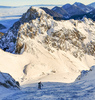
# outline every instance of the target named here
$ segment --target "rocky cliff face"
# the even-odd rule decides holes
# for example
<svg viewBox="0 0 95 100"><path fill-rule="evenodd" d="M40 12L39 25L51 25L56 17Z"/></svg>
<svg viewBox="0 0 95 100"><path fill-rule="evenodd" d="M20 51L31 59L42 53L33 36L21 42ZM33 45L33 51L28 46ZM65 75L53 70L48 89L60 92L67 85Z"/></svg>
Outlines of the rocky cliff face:
<svg viewBox="0 0 95 100"><path fill-rule="evenodd" d="M95 26L93 21L89 19L84 18L83 21L71 20L65 21L61 21L61 22L53 20L52 17L43 12L40 18L36 18L36 20L31 20L31 21L20 26L20 28L18 32L18 36L17 40L16 51L18 53L20 53L22 48L27 51L27 48L30 47L29 44L26 43L26 39L31 39L36 38L36 36L40 38L39 36L41 35L42 36L42 40L39 41L44 45L44 47L48 50L52 52L55 51L51 48L56 48L57 50L70 51L74 56L79 58L80 59L85 54L93 55L94 57L95 53L94 36L95 36L94 29Z"/></svg>
<svg viewBox="0 0 95 100"><path fill-rule="evenodd" d="M36 36L41 34L46 35L48 35L49 32L48 32L51 28L52 27L54 22L52 17L44 12L44 11L40 9L35 9L40 11L38 11L38 13L39 17L36 16L35 18L37 19L33 20L29 20L31 21L25 23L20 26L18 33L17 42L16 49L16 53L20 53L20 52L23 47L27 48L26 43L25 43L27 39L32 39L36 37ZM33 16L35 16L35 14L36 13L31 13L34 14ZM35 8L30 8L33 9ZM28 14L27 16L29 17Z"/></svg>
<svg viewBox="0 0 95 100"><path fill-rule="evenodd" d="M27 12L23 14L21 19L15 23L14 24L3 37L0 41L0 48L2 48L4 50L12 53L16 51L15 50L16 41L19 29L21 24L23 24L32 20L36 20L34 19L39 18L43 11L44 12L43 10L39 9L39 11L38 11L35 9L30 8Z"/></svg>
<svg viewBox="0 0 95 100"><path fill-rule="evenodd" d="M32 7L24 14L23 14L22 18L11 27L7 35L2 38L3 43L2 41L1 45L3 49L6 48L6 51L12 52L15 51L15 53L23 53L24 51L29 52L33 52L34 48L33 45L34 41L41 44L45 48L49 51L54 53L54 49L59 50L68 51L72 54L77 58L81 59L84 54L87 54L95 56L95 24L92 20L84 18L82 21L75 20L61 21L56 21L49 15L45 13L42 9Z"/></svg>

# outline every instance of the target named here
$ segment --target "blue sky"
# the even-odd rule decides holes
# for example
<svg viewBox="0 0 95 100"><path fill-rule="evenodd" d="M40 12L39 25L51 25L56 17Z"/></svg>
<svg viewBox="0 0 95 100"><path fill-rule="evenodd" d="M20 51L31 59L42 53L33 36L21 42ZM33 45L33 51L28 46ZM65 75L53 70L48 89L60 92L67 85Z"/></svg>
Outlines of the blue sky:
<svg viewBox="0 0 95 100"><path fill-rule="evenodd" d="M67 3L73 4L75 2L80 2L86 4L91 4L89 3L95 2L95 0L67 0L69 1L65 0L0 0L0 5L14 6L27 5L40 4L62 4L63 5Z"/></svg>

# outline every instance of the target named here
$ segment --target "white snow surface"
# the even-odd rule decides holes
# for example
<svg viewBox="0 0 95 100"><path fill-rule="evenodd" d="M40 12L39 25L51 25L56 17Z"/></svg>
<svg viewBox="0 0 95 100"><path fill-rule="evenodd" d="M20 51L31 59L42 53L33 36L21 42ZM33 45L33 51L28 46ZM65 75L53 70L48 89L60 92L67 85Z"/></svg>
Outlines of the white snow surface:
<svg viewBox="0 0 95 100"><path fill-rule="evenodd" d="M0 98L2 100L50 100L48 99L53 100L94 100L95 98L95 77L93 77L95 74L95 69L91 71L90 70L89 74L86 75L82 80L78 80L72 83L66 84L68 83L56 82L42 82L43 84L43 86L41 90L37 89L37 83L34 83L34 82L30 84L24 85L21 87L21 90L9 90L2 87L0 87L0 95L1 93Z"/></svg>
<svg viewBox="0 0 95 100"><path fill-rule="evenodd" d="M90 69L89 66L95 65L95 59L93 56L85 55L85 56L82 61L76 58L68 52L60 51L55 50L54 54L46 50L40 43L38 43L34 40L31 41L34 48L34 52L33 53L29 53L25 52L22 54L21 55L13 54L8 53L1 50L0 51L0 70L5 73L10 73L10 76L11 74L13 78L20 82L21 86L21 90L10 89L6 89L6 88L0 86L0 99L3 100L49 100L47 99L54 100L62 100L67 99L65 100L71 99L76 100L87 99L89 98L91 100L95 99L94 92L95 85L94 84L94 78L93 78L89 78L94 76L94 71L91 72L92 73L93 72L93 74L89 75L88 78L87 78L74 82L82 70L88 70ZM40 82L38 81L42 81L43 85L42 90L38 90L37 87L37 82Z"/></svg>

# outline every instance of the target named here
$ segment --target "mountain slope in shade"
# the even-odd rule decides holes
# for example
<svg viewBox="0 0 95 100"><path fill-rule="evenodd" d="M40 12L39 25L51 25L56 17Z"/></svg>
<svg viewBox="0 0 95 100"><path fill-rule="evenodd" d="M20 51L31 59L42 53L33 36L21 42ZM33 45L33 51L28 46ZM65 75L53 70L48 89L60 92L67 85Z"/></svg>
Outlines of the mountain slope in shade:
<svg viewBox="0 0 95 100"><path fill-rule="evenodd" d="M72 6L71 5L71 4L68 3L62 6L62 8L66 10L67 9Z"/></svg>
<svg viewBox="0 0 95 100"><path fill-rule="evenodd" d="M74 15L69 18L71 19L73 19L78 20L76 19L82 20L83 18L84 17L92 19L94 22L95 20L95 9L86 14L78 15Z"/></svg>
<svg viewBox="0 0 95 100"><path fill-rule="evenodd" d="M0 24L0 30L5 29L7 28L3 25L1 24Z"/></svg>
<svg viewBox="0 0 95 100"><path fill-rule="evenodd" d="M69 17L68 13L61 7L54 6L56 7L52 8L52 10L62 15L64 15L62 16L68 18L68 15Z"/></svg>
<svg viewBox="0 0 95 100"><path fill-rule="evenodd" d="M77 15L85 14L85 12L75 5L71 5L69 8L65 9L68 13L70 16Z"/></svg>
<svg viewBox="0 0 95 100"><path fill-rule="evenodd" d="M92 3L87 6L89 6L95 8L95 2Z"/></svg>
<svg viewBox="0 0 95 100"><path fill-rule="evenodd" d="M7 88L19 88L19 84L16 80L15 82L15 79L11 78L13 77L7 73L4 73L0 72L0 86Z"/></svg>
<svg viewBox="0 0 95 100"><path fill-rule="evenodd" d="M79 2L75 2L74 5L75 5L81 9L85 12L87 12L87 13L91 11L92 9L89 8L85 5Z"/></svg>
<svg viewBox="0 0 95 100"><path fill-rule="evenodd" d="M41 7L41 9L42 9L48 14L52 16L53 16L54 19L62 19L63 17L64 16L54 11L44 7Z"/></svg>

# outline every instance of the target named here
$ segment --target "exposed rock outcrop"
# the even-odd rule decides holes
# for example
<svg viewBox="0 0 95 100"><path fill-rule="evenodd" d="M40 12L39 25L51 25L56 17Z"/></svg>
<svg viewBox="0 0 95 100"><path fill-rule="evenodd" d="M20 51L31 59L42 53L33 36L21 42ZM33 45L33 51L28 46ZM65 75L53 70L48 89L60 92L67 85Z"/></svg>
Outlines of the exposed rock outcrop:
<svg viewBox="0 0 95 100"><path fill-rule="evenodd" d="M12 78L12 76L7 73L4 73L0 72L0 86L2 86L6 88L16 88L20 89L20 86L18 81L14 81L16 80Z"/></svg>

